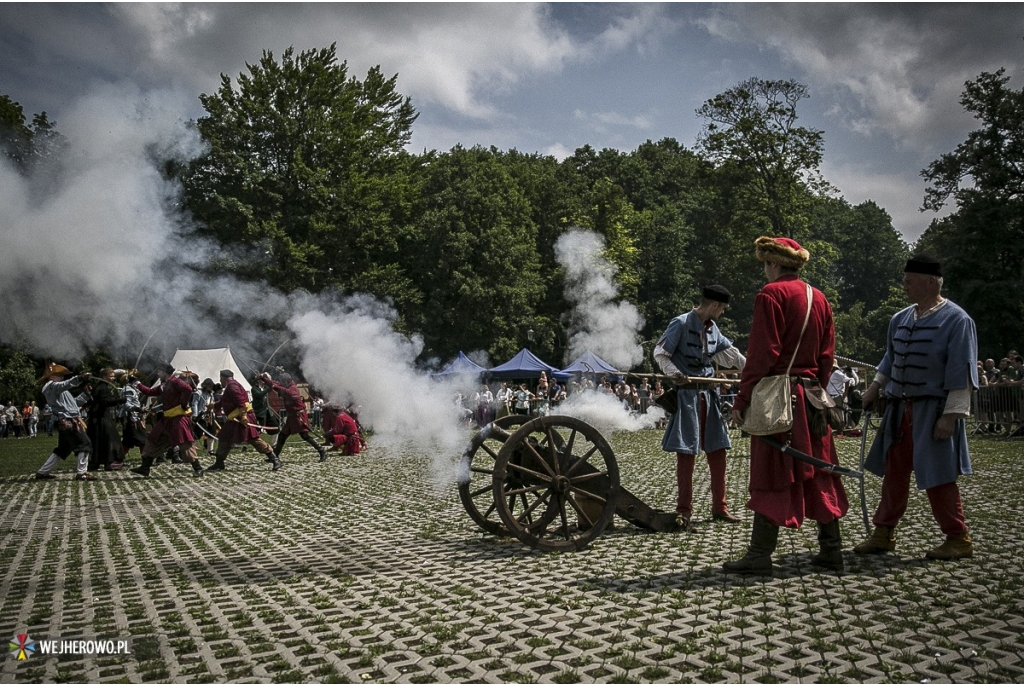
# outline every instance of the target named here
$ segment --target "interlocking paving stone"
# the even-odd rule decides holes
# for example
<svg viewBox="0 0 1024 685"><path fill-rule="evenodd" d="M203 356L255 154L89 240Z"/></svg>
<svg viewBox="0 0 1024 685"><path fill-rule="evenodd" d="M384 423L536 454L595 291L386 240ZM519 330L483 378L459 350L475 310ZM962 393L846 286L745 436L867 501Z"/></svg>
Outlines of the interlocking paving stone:
<svg viewBox="0 0 1024 685"><path fill-rule="evenodd" d="M275 474L251 452L232 454L227 471L193 480L187 466L161 465L147 481L124 472L102 474L96 483L6 478L0 508L0 633L26 633L33 639L130 639L132 655L5 658L0 667L0 682L623 682L1024 682L1024 572L1019 561L1024 496L1016 486L1024 447L1019 441L974 441L976 475L960 481L976 547L974 559L927 563L922 554L941 538L922 493L914 493L899 533L898 554L863 558L847 552L845 574L823 573L808 565L816 546L814 526L782 532L772 578L729 577L718 571L722 561L743 554L749 535L750 512L743 509L749 463L740 442L729 460L729 503L745 520L734 527L710 522L706 467L699 459L695 473L695 533L649 534L620 521L583 552L544 554L480 531L463 509L454 486L436 484L437 455L393 454L376 447L357 458L334 457L322 465L305 445L285 450L286 467ZM611 436L625 487L653 506L670 509L674 501L674 459L660 452L659 430ZM843 525L847 549L863 537L856 482L847 480L851 510ZM859 441L838 440L846 466L856 466ZM879 480L868 476L868 504L877 503Z"/></svg>

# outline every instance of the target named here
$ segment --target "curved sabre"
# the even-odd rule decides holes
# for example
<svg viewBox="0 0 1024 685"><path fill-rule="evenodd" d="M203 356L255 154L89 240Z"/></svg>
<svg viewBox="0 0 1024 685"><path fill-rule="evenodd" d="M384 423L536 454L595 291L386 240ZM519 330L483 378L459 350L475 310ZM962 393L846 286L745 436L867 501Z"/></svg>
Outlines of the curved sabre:
<svg viewBox="0 0 1024 685"><path fill-rule="evenodd" d="M155 333L159 331L159 327L157 327L151 334L145 343L139 355L135 364L132 368L137 369L143 355L148 345Z"/></svg>
<svg viewBox="0 0 1024 685"><path fill-rule="evenodd" d="M871 410L865 410L863 420L861 438L861 445L859 459L859 470L864 474L864 469L868 429L870 424ZM868 536L871 536L871 528L867 506L865 486L864 478L860 479L860 497L863 521Z"/></svg>

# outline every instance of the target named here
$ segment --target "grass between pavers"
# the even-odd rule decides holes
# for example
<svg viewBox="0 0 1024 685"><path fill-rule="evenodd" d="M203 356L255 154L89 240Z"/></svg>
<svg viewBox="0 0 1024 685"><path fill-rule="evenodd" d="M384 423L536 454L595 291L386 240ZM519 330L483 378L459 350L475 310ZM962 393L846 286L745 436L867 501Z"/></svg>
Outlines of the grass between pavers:
<svg viewBox="0 0 1024 685"><path fill-rule="evenodd" d="M749 511L740 527L709 523L706 467L698 461L696 478L698 533L674 535L644 534L621 521L583 553L541 554L478 531L462 509L452 484L436 484L437 455L383 454L378 448L359 458L334 457L322 466L304 443L288 444L285 470L272 474L254 452L231 454L227 472L192 480L183 466L161 465L148 481L113 472L92 483L30 480L51 447L34 447L24 458L28 468L0 483L0 631L27 633L34 639L131 638L130 657L32 657L25 663L3 660L0 682L297 682L692 682L859 681L1018 682L1024 679L1019 526L1024 496L1016 487L1024 448L1021 442L972 439L976 476L960 480L977 553L970 561L925 563L922 553L942 540L922 493L915 493L899 533L898 555L865 558L847 554L847 574L816 573L807 563L816 546L813 527L781 532L775 577L743 580L718 573L721 562L743 553L749 533ZM611 436L624 485L650 504L670 509L674 495L673 458L660 452L660 431ZM729 503L742 513L749 461L735 455L729 459ZM846 480L852 508L843 525L848 547L861 540L856 482ZM859 440L838 440L845 465L856 466ZM877 503L878 479L868 476L868 502Z"/></svg>

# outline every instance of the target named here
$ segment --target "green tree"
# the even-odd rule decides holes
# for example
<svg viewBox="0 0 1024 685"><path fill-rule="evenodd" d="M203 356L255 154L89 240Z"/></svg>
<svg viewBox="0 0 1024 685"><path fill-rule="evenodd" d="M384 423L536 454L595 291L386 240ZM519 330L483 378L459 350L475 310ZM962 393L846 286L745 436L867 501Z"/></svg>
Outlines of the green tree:
<svg viewBox="0 0 1024 685"><path fill-rule="evenodd" d="M900 282L904 265L909 253L909 247L894 227L887 212L870 199L852 208L846 200L827 197L819 197L813 202L811 236L830 245L837 251L834 276L837 298L833 303L834 307L851 308L857 303L863 303L866 311L874 310L889 296L889 287Z"/></svg>
<svg viewBox="0 0 1024 685"><path fill-rule="evenodd" d="M934 253L944 262L945 289L951 297L971 314L979 330L979 346L983 356L1001 355L1024 340L1024 164L1024 91L1011 89L1003 70L982 73L977 79L966 83L959 103L981 123L954 151L943 155L921 172L928 183L924 200L924 209L937 211L952 200L958 208L950 216L932 222L916 246Z"/></svg>
<svg viewBox="0 0 1024 685"><path fill-rule="evenodd" d="M810 195L808 189L818 193L831 189L818 170L823 156L823 132L797 125L797 104L809 95L805 86L793 80L769 80L751 78L707 101L697 110L697 114L707 121L698 142L699 149L716 165L730 168L741 180L739 185L748 191L749 208L766 217L774 234L796 237L806 229Z"/></svg>
<svg viewBox="0 0 1024 685"><path fill-rule="evenodd" d="M22 351L14 349L2 348L0 352L0 400L4 401L11 400L20 406L22 402L35 400L40 387L36 384L37 373L35 366L31 359Z"/></svg>
<svg viewBox="0 0 1024 685"><path fill-rule="evenodd" d="M414 189L407 184L413 162L405 151L416 115L410 100L396 92L397 75L387 79L375 66L362 81L348 75L347 63L337 61L335 46L296 53L289 47L278 62L270 51L237 78L237 88L225 74L216 93L199 96L207 115L195 122L210 151L192 162L182 175L188 207L203 230L225 245L251 248L217 264L242 275L264 279L284 290L337 288L367 290L367 282L383 290L408 288L407 278L381 256L399 254L406 238Z"/></svg>
<svg viewBox="0 0 1024 685"><path fill-rule="evenodd" d="M458 146L439 156L424 170L422 201L417 209L419 244L407 257L417 288L430 295L415 312L409 312L410 326L423 333L427 355L451 359L459 349L485 350L495 359L505 360L526 344L525 332L533 326L533 313L543 294L543 278L536 249L537 234L526 199L503 164L492 151L477 147L468 149Z"/></svg>
<svg viewBox="0 0 1024 685"><path fill-rule="evenodd" d="M637 223L636 235L637 305L645 321L642 337L648 353L671 319L690 309L702 283L722 282L726 276L718 271L716 259L707 256L715 252L716 241L722 237L708 222L708 164L675 140L668 138L655 142L647 140L632 153L622 156L615 172L617 181L636 210L645 219ZM645 353L645 365L650 366L651 356Z"/></svg>
<svg viewBox="0 0 1024 685"><path fill-rule="evenodd" d="M6 157L22 172L27 172L50 160L57 159L66 147L66 141L56 130L54 123L49 120L45 111L33 116L30 126L27 121L22 106L7 95L0 95L0 154Z"/></svg>

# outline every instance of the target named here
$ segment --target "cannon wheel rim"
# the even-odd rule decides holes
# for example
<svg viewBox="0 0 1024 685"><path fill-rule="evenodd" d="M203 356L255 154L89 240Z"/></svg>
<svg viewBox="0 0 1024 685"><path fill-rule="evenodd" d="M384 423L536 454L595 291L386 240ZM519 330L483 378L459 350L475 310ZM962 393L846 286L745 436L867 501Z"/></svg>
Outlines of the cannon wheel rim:
<svg viewBox="0 0 1024 685"><path fill-rule="evenodd" d="M507 530L527 546L543 551L578 551L584 549L603 532L614 516L620 485L618 466L612 448L599 430L583 421L572 417L554 415L536 418L524 424L506 440L498 454L493 475L494 499L499 517ZM584 493L601 507L596 517L582 512L580 495ZM534 465L532 469L516 462L517 455L528 454ZM519 474L529 473L530 483L516 482ZM587 517L590 526L582 530L578 524L583 516ZM593 468L597 475L580 469L581 463ZM577 527L570 523L571 516L576 518ZM538 516L532 519L532 512L538 512Z"/></svg>
<svg viewBox="0 0 1024 685"><path fill-rule="evenodd" d="M510 536L510 532L500 519L496 509L493 491L493 471L502 442L486 426L474 436L469 448L463 455L460 467L460 473L469 474L469 479L459 483L458 489L460 498L465 509L473 521L486 532L500 536ZM529 416L512 414L499 418L492 423L494 427L505 429L521 426L529 420Z"/></svg>

